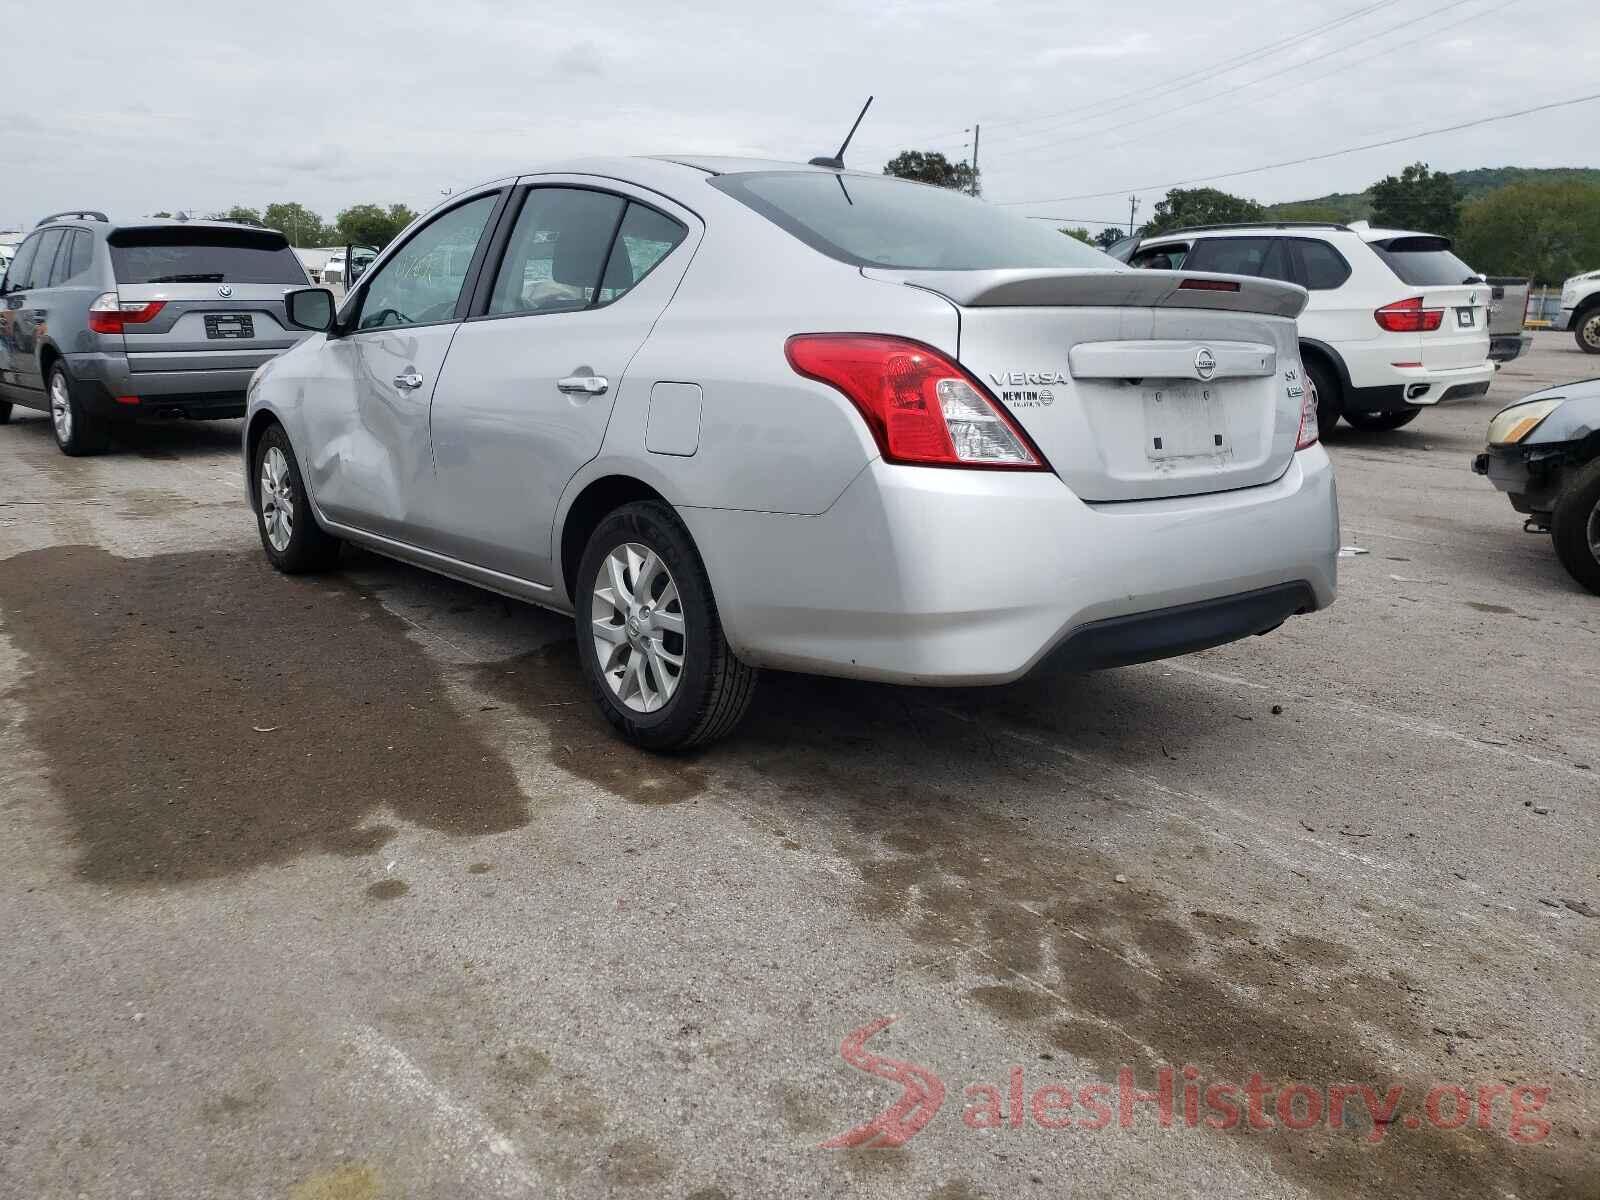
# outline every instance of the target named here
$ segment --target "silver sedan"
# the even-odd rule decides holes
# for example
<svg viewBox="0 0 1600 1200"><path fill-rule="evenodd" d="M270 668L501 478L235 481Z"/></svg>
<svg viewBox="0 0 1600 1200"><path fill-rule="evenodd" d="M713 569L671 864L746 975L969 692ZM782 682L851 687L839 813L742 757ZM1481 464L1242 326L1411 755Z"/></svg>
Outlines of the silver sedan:
<svg viewBox="0 0 1600 1200"><path fill-rule="evenodd" d="M391 243L338 308L322 288L289 293L289 320L317 334L259 370L252 383L244 446L249 490L267 557L285 572L329 567L344 541L576 617L579 653L602 711L626 738L653 749L683 748L725 735L749 707L760 666L924 685L1002 684L1037 670L1101 668L1179 654L1265 631L1333 601L1338 537L1334 481L1299 358L1295 320L1307 293L1267 279L1131 270L1053 229L947 190L828 167L748 160L639 158L562 163L455 195Z"/></svg>

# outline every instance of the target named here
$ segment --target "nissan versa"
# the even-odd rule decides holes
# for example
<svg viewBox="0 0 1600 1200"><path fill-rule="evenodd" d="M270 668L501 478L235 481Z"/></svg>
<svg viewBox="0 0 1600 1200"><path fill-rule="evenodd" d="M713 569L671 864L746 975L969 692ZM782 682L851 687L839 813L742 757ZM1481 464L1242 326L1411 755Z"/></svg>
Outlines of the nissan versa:
<svg viewBox="0 0 1600 1200"><path fill-rule="evenodd" d="M259 369L251 382L245 441L248 486L267 557L290 573L331 565L342 540L575 616L580 657L602 711L628 740L660 750L699 744L727 733L747 709L760 666L914 684L1001 684L1040 669L1104 667L1175 655L1258 633L1333 602L1338 539L1335 485L1298 355L1295 319L1308 294L1296 285L1256 278L1130 269L1058 232L944 189L823 166L709 158L588 160L553 166L456 195L392 243L337 309L323 288L288 293L287 320L316 334Z"/></svg>

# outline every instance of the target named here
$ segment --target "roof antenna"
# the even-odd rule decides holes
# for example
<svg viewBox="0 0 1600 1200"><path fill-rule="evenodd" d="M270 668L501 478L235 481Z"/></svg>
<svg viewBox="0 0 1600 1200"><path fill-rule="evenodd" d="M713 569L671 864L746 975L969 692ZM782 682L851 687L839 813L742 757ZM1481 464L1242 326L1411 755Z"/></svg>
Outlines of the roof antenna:
<svg viewBox="0 0 1600 1200"><path fill-rule="evenodd" d="M855 121L836 155L831 157L816 157L809 160L809 165L830 168L836 170L845 170L844 155L856 131L870 106L873 101L874 97L869 95L867 100Z"/></svg>

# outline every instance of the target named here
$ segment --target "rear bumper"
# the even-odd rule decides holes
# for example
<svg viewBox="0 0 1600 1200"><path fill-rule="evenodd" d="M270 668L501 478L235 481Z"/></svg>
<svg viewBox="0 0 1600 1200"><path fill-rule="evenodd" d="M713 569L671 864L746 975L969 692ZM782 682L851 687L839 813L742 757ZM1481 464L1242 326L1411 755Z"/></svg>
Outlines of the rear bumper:
<svg viewBox="0 0 1600 1200"><path fill-rule="evenodd" d="M1572 329L1572 324L1575 311L1575 307L1562 307L1551 325L1552 329L1560 331L1567 331Z"/></svg>
<svg viewBox="0 0 1600 1200"><path fill-rule="evenodd" d="M827 512L815 518L687 507L679 510L706 559L727 636L740 656L758 665L903 683L949 685L1005 683L1038 669L1099 667L1171 656L1265 631L1295 612L1324 607L1334 600L1338 541L1337 501L1331 464L1320 446L1295 455L1289 470L1273 484L1202 496L1103 504L1085 504L1054 475L922 469L871 463Z"/></svg>
<svg viewBox="0 0 1600 1200"><path fill-rule="evenodd" d="M1339 347L1346 365L1350 385L1344 397L1346 410L1358 412L1389 412L1482 394L1493 379L1496 367L1489 359L1491 339L1485 337L1481 342L1483 358L1469 366L1446 369L1394 366L1396 362L1419 360L1423 354L1419 346L1396 346L1381 342L1369 345Z"/></svg>
<svg viewBox="0 0 1600 1200"><path fill-rule="evenodd" d="M126 356L113 354L67 355L67 365L86 409L96 416L122 420L157 418L224 419L243 416L246 408L246 394L252 371L240 370L161 372L131 372Z"/></svg>
<svg viewBox="0 0 1600 1200"><path fill-rule="evenodd" d="M1521 333L1493 335L1489 355L1491 361L1502 363L1512 361L1519 357L1532 346L1533 338L1531 334Z"/></svg>

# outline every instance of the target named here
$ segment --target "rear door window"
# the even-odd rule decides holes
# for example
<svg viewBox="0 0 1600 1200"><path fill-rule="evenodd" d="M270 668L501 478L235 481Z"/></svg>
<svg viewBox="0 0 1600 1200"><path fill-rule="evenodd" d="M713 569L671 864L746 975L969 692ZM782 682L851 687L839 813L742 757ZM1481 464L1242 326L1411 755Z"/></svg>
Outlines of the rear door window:
<svg viewBox="0 0 1600 1200"><path fill-rule="evenodd" d="M1203 238L1197 242L1183 265L1189 270L1270 278L1293 282L1293 273L1281 239L1272 237Z"/></svg>
<svg viewBox="0 0 1600 1200"><path fill-rule="evenodd" d="M198 283L261 284L305 284L306 277L299 260L282 235L269 231L195 228L178 225L167 227L134 228L115 231L108 240L117 283L122 284Z"/></svg>
<svg viewBox="0 0 1600 1200"><path fill-rule="evenodd" d="M573 312L600 303L603 270L613 293L620 294L631 285L631 274L624 285L622 263L608 266L608 256L627 202L615 194L579 188L543 187L528 191L500 266L488 308L489 315Z"/></svg>
<svg viewBox="0 0 1600 1200"><path fill-rule="evenodd" d="M1298 281L1309 290L1331 290L1342 286L1352 273L1349 265L1339 251L1326 243L1310 239L1294 239L1292 243L1295 253L1299 260L1300 276Z"/></svg>
<svg viewBox="0 0 1600 1200"><path fill-rule="evenodd" d="M51 286L51 273L56 253L68 231L57 228L45 231L41 237L36 255L30 267L28 279L24 286L37 289Z"/></svg>
<svg viewBox="0 0 1600 1200"><path fill-rule="evenodd" d="M621 297L640 281L683 240L688 231L681 223L651 208L631 201L609 256L598 303L609 303Z"/></svg>
<svg viewBox="0 0 1600 1200"><path fill-rule="evenodd" d="M48 283L51 287L69 285L75 282L87 272L91 261L92 241L87 231L76 229L67 232L56 255Z"/></svg>
<svg viewBox="0 0 1600 1200"><path fill-rule="evenodd" d="M1369 244L1402 282L1416 286L1451 286L1478 281L1476 273L1452 252L1452 244L1448 238L1429 235L1402 236Z"/></svg>

